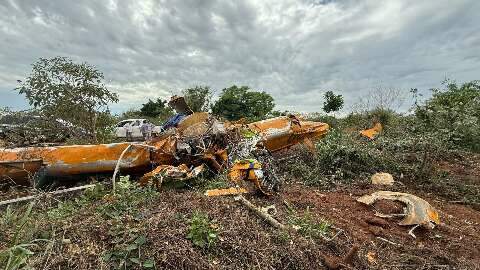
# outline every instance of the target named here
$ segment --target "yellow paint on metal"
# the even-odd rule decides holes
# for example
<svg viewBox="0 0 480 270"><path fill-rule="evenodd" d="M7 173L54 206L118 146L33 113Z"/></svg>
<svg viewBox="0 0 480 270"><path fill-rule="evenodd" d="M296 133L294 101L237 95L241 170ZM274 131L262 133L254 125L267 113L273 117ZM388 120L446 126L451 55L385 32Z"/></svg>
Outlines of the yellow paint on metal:
<svg viewBox="0 0 480 270"><path fill-rule="evenodd" d="M290 116L288 117L284 116L252 123L247 126L262 136L264 145L268 150L273 151L284 149L296 144L304 142L305 137L313 140L318 139L324 136L328 132L329 126L328 124L324 123L309 121L303 121L294 116Z"/></svg>
<svg viewBox="0 0 480 270"><path fill-rule="evenodd" d="M205 193L206 196L210 197L215 196L234 195L246 193L248 193L248 191L247 190L243 188L239 188L231 187L232 188L221 189L217 189L207 190Z"/></svg>
<svg viewBox="0 0 480 270"><path fill-rule="evenodd" d="M107 173L113 171L121 154L131 143L115 143L113 144L85 145L59 146L55 147L33 147L9 149L0 149L0 162L10 162L39 160L43 161L44 166L48 175L68 175L94 173ZM275 151L289 147L296 144L320 138L327 133L329 126L323 123L301 120L294 116L279 117L253 123L246 125L240 124L224 123L225 128L247 128L260 136L265 147L271 151ZM152 165L173 165L176 161L175 156L177 148L177 137L182 135L173 131L167 131L161 137L145 143L149 145L134 145L124 155L120 164L120 169L139 169L146 171ZM202 157L203 161L219 171L227 162L227 153L225 149L213 148ZM208 113L196 113L186 118L179 124L179 128L185 130L191 125L208 119ZM25 174L12 173L12 170L0 166L0 175L17 180L24 178ZM235 166L245 166L239 164Z"/></svg>
<svg viewBox="0 0 480 270"><path fill-rule="evenodd" d="M372 128L360 131L360 134L365 137L369 139L374 139L378 134L379 133L383 130L383 125L382 127L381 123L376 123Z"/></svg>

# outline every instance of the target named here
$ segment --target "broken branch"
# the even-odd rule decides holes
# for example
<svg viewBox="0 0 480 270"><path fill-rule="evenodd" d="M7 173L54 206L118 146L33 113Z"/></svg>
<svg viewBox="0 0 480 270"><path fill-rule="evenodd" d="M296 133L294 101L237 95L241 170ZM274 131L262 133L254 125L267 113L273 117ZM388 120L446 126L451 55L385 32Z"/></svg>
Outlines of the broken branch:
<svg viewBox="0 0 480 270"><path fill-rule="evenodd" d="M19 198L2 201L0 202L0 206L6 205L19 202L28 201L34 199L43 195L46 194L56 195L75 191L86 189L91 187L95 187L95 184L90 184L88 185L87 185L76 187L60 190L44 193L37 195L28 196Z"/></svg>
<svg viewBox="0 0 480 270"><path fill-rule="evenodd" d="M287 227L279 222L275 219L269 214L254 205L249 201L241 195L239 195L234 197L235 200L240 202L245 206L255 213L258 216L262 218L267 222L274 227L278 229L285 230Z"/></svg>

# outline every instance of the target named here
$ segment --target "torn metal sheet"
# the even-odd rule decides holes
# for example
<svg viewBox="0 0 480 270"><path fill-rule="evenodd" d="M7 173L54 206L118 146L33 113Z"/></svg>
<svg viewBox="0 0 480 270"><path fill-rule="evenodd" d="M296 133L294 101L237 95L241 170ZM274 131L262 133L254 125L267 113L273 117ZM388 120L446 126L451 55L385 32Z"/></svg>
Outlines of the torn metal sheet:
<svg viewBox="0 0 480 270"><path fill-rule="evenodd" d="M405 203L406 207L404 210L405 217L398 223L401 225L420 225L429 228L434 228L435 225L440 224L439 214L428 202L418 197L411 194L405 193L386 191L373 192L371 195L365 195L357 199L357 201L365 204L370 205L379 200L388 200L399 201ZM394 217L394 215L384 214L386 213L376 213L377 216L386 217Z"/></svg>
<svg viewBox="0 0 480 270"><path fill-rule="evenodd" d="M189 115L193 113L193 112L186 102L184 98L185 97L173 95L175 96L172 96L169 102L168 103L169 106L175 110L178 114Z"/></svg>
<svg viewBox="0 0 480 270"><path fill-rule="evenodd" d="M153 170L147 173L140 179L139 183L142 185L146 185L150 182L158 188L160 188L163 183L169 181L184 181L198 176L205 170L205 166L202 164L198 166L191 169L185 164L182 164L178 166L166 165L161 165L157 167Z"/></svg>
<svg viewBox="0 0 480 270"><path fill-rule="evenodd" d="M382 133L383 127L381 123L375 123L375 124L372 128L360 131L360 135L369 139L374 139L381 131Z"/></svg>
<svg viewBox="0 0 480 270"><path fill-rule="evenodd" d="M39 159L28 160L6 161L0 161L0 180L7 181L5 182L11 181L15 183L12 179L23 179L25 182L17 181L16 184L28 186L32 185L34 176L37 171L44 165L43 160Z"/></svg>
<svg viewBox="0 0 480 270"><path fill-rule="evenodd" d="M270 151L275 151L290 147L291 146L296 144L305 142L305 137L314 140L323 137L328 132L329 126L328 124L324 123L309 121L303 121L292 115L288 116L283 116L252 123L248 125L248 127L258 133L261 137L265 147Z"/></svg>

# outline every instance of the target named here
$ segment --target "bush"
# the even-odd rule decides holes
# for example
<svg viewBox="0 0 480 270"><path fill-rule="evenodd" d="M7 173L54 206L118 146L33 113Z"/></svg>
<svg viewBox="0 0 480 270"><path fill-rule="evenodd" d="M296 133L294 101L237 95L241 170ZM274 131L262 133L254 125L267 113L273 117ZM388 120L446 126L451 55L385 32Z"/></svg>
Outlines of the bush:
<svg viewBox="0 0 480 270"><path fill-rule="evenodd" d="M298 228L298 232L305 237L312 238L316 239L325 237L330 232L331 226L329 222L322 219L319 223L312 214L308 207L305 212L301 216L294 210L290 211L288 218L289 225L293 226Z"/></svg>
<svg viewBox="0 0 480 270"><path fill-rule="evenodd" d="M344 127L355 127L361 129L371 128L375 123L380 122L384 127L397 125L397 121L403 116L389 109L376 108L370 111L366 111L357 113L353 112L348 115L342 122Z"/></svg>
<svg viewBox="0 0 480 270"><path fill-rule="evenodd" d="M325 138L317 143L316 148L317 152L314 157L308 152L303 152L298 158L288 161L284 171L308 185L313 185L327 188L340 183L348 183L354 180L366 180L370 174L382 171L400 174L402 170L395 161L395 157L388 152L377 149L376 143L357 138L353 134L337 129L332 129Z"/></svg>
<svg viewBox="0 0 480 270"><path fill-rule="evenodd" d="M199 212L194 212L190 220L189 219L189 224L190 224L188 233L186 237L191 240L193 244L201 248L205 248L209 249L214 245L217 239L218 233L215 226L210 221L207 214Z"/></svg>
<svg viewBox="0 0 480 270"><path fill-rule="evenodd" d="M416 105L415 113L420 127L425 133L430 134L441 139L447 143L452 147L476 152L480 152L480 81L473 81L465 83L459 86L454 82L444 81L445 89L432 89L434 95L422 105Z"/></svg>
<svg viewBox="0 0 480 270"><path fill-rule="evenodd" d="M118 219L125 215L129 215L136 218L140 215L140 205L153 201L159 193L152 187L142 187L136 182L130 181L129 176L122 176L117 184L116 193L110 197L107 203L98 206L97 210L106 217L114 219Z"/></svg>

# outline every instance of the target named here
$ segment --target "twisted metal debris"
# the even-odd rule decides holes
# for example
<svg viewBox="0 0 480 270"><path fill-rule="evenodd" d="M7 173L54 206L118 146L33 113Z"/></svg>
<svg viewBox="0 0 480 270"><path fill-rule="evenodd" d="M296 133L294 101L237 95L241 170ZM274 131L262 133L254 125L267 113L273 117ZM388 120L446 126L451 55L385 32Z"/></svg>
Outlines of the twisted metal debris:
<svg viewBox="0 0 480 270"><path fill-rule="evenodd" d="M269 195L279 187L280 181L275 172L277 166L271 154L276 151L287 148L300 143L311 144L311 140L322 138L328 132L329 124L302 120L292 115L274 118L248 124L227 122L223 122L207 113L192 113L185 105L182 97L174 97L171 103L183 114L188 114L172 127L150 141L138 143L123 143L45 147L30 147L7 149L0 149L0 182L14 182L18 184L32 184L46 183L45 179L56 178L60 180L66 176L71 176L114 173L116 166L123 173L143 174L140 183L150 183L159 186L167 180L183 180L190 177L194 177L204 171L219 173L229 169L240 171L234 181L246 180L254 183L256 188ZM254 167L234 167L243 161L251 160Z"/></svg>

